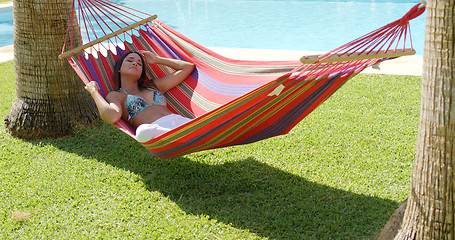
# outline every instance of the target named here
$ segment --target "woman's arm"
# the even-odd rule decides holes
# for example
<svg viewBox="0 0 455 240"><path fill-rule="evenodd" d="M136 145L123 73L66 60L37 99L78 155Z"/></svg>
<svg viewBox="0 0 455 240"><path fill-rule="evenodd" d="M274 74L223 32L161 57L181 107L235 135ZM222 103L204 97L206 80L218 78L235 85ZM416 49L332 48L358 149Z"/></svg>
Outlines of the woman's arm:
<svg viewBox="0 0 455 240"><path fill-rule="evenodd" d="M101 95L98 90L99 88L96 82L92 81L84 87L91 95L95 102L97 107L100 114L101 119L106 122L112 124L120 120L121 116L122 116L121 103L118 99L109 94L105 100Z"/></svg>
<svg viewBox="0 0 455 240"><path fill-rule="evenodd" d="M175 70L174 72L164 77L154 80L155 84L161 92L165 92L171 89L179 84L184 80L190 75L194 68L194 64L185 61L174 59L159 57L148 51L138 51L144 58L147 64L159 64L167 66Z"/></svg>

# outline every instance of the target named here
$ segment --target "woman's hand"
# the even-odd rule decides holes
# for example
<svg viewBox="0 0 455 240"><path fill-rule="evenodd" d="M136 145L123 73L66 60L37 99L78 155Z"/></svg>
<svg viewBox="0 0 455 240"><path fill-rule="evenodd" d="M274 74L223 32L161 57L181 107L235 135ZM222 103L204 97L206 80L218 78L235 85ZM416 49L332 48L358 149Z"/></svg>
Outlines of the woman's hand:
<svg viewBox="0 0 455 240"><path fill-rule="evenodd" d="M94 92L98 92L99 88L98 84L94 81L92 81L88 83L85 87L86 90L91 94L96 93Z"/></svg>
<svg viewBox="0 0 455 240"><path fill-rule="evenodd" d="M153 64L157 63L159 57L149 51L139 50L138 49L138 53L142 55L141 56L145 59L143 60L148 64Z"/></svg>
<svg viewBox="0 0 455 240"><path fill-rule="evenodd" d="M155 86L163 93L178 85L190 75L194 68L194 64L184 61L176 59L161 57L154 54L149 51L139 50L138 52L144 59L147 64L157 64L164 65L171 68L175 71L170 74L160 78L154 80Z"/></svg>

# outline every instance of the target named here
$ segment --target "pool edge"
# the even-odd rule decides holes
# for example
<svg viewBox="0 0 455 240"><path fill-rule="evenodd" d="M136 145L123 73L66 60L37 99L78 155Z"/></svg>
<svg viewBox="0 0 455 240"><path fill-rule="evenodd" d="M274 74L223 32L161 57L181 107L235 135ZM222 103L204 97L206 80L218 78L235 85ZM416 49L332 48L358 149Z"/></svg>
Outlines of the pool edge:
<svg viewBox="0 0 455 240"><path fill-rule="evenodd" d="M311 51L276 50L264 49L229 48L217 47L210 47L210 49L226 57L234 59L251 60L271 60L275 61L298 60L301 56L306 55L317 54L317 52ZM387 74L394 75L403 75L420 76L422 75L423 61L423 56L419 55L415 55L411 56L405 56L392 60L381 63L378 68L370 68L366 69L361 73ZM13 45L2 47L0 47L0 62L6 62L14 59L14 49Z"/></svg>

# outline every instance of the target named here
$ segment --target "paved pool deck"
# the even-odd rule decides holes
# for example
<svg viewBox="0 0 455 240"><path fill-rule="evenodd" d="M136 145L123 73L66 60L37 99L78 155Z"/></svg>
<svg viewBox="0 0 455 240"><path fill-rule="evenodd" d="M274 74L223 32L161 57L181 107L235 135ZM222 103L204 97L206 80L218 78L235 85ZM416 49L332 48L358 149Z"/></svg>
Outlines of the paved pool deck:
<svg viewBox="0 0 455 240"><path fill-rule="evenodd" d="M224 56L235 59L250 60L298 60L301 56L317 54L315 52L307 51L276 50L254 49L231 48L210 48L214 51ZM412 56L405 56L392 60L381 63L377 68L369 68L364 70L363 73L387 74L394 75L403 75L420 76L422 75L423 57L418 55ZM14 50L12 45L10 46L0 47L0 62L10 61L14 59Z"/></svg>
<svg viewBox="0 0 455 240"><path fill-rule="evenodd" d="M214 51L219 53L224 56L235 59L256 60L299 60L301 56L318 54L317 52L307 51L278 50L249 49L227 48L210 48ZM423 61L423 56L419 55L413 55L411 56L405 56L395 59L383 62L384 63L379 64L378 68L373 68L371 67L366 69L361 73L389 74L392 75L403 75L420 76L422 75Z"/></svg>
<svg viewBox="0 0 455 240"><path fill-rule="evenodd" d="M11 1L6 2L0 3L0 8L7 7L12 7L13 6L13 2Z"/></svg>

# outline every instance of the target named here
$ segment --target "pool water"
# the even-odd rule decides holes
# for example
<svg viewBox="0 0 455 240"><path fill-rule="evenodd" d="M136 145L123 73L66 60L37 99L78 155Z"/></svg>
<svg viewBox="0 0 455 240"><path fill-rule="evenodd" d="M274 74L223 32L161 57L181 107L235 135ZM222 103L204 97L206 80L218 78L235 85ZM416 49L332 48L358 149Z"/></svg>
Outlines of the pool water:
<svg viewBox="0 0 455 240"><path fill-rule="evenodd" d="M14 44L13 43L13 20L12 7L7 7L3 8L0 8L0 47L10 45Z"/></svg>
<svg viewBox="0 0 455 240"><path fill-rule="evenodd" d="M296 50L319 51L328 51L401 17L413 6L421 0L354 0L350 1L336 0L197 0L116 0L122 4L149 13L158 15L158 19L169 25L193 40L205 46L212 47L221 47ZM413 38L413 45L419 55L423 54L423 48L425 16L423 15L411 22L411 31ZM12 44L12 13L0 13L0 46Z"/></svg>

